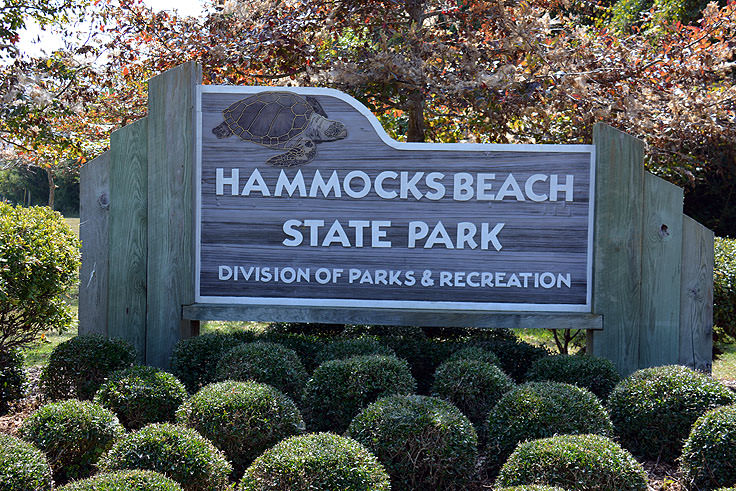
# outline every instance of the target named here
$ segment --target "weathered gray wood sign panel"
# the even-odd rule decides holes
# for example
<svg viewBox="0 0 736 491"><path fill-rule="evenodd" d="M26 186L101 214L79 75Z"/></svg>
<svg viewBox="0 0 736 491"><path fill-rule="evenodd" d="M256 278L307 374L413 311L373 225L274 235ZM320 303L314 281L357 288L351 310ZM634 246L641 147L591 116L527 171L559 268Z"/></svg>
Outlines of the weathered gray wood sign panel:
<svg viewBox="0 0 736 491"><path fill-rule="evenodd" d="M347 307L354 306L400 307L463 310L590 312L591 284L593 147L581 145L537 145L411 144L395 142L387 136L374 116L354 98L330 89L201 86L199 95L198 136L197 302Z"/></svg>

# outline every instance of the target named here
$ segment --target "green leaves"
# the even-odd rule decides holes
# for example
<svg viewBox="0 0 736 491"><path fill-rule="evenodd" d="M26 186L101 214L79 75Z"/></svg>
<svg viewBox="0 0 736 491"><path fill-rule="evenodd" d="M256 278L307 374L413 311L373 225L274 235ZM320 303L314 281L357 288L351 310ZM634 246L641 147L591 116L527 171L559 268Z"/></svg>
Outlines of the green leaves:
<svg viewBox="0 0 736 491"><path fill-rule="evenodd" d="M41 333L52 329L63 330L71 320L71 313L61 297L75 281L80 262L79 240L59 214L45 207L22 208L0 203L0 349L26 346L36 341Z"/></svg>

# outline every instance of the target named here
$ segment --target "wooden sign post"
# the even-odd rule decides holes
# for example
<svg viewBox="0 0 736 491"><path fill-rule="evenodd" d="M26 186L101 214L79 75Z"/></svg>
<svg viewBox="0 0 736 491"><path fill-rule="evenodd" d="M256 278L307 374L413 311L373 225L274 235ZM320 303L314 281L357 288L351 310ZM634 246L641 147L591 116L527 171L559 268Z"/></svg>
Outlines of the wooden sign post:
<svg viewBox="0 0 736 491"><path fill-rule="evenodd" d="M332 89L201 86L199 66L189 62L149 81L149 116L112 134L111 150L82 169L82 214L83 266L80 293L80 332L99 332L132 340L147 363L165 367L176 340L196 334L200 320L258 320L440 326L587 329L591 352L613 359L623 374L651 364L682 363L709 370L712 298L712 234L682 215L682 190L643 171L641 142L609 127L597 125L593 145L497 145L397 143L388 137L370 112L352 97Z"/></svg>

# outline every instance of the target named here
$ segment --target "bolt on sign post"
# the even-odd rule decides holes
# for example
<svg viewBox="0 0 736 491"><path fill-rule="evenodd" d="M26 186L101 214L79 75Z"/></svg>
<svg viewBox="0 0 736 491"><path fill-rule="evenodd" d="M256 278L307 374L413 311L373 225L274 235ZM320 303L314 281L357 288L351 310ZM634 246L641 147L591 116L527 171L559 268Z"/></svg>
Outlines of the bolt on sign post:
<svg viewBox="0 0 736 491"><path fill-rule="evenodd" d="M682 361L707 370L702 357L708 341L708 260L708 231L682 215L682 190L644 172L639 140L599 124L592 145L500 145L400 143L388 137L373 114L350 95L326 88L202 86L198 66L190 62L151 79L148 117L113 134L110 151L83 170L83 211L90 219L82 233L94 237L82 275L94 273L81 292L80 332L96 331L132 339L149 363L165 366L176 340L196 333L199 320L254 320L448 326L587 329L590 351L611 358L623 373L654 363ZM698 264L686 272L681 266L686 249ZM99 194L109 193L109 208L99 210Z"/></svg>

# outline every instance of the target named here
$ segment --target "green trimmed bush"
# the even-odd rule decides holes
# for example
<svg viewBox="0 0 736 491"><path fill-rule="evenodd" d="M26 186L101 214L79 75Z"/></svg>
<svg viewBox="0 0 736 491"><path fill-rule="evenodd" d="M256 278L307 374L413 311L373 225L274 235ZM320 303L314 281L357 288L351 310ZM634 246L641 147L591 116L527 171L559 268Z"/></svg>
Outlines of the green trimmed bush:
<svg viewBox="0 0 736 491"><path fill-rule="evenodd" d="M103 382L112 372L130 367L136 361L136 351L129 343L121 339L109 339L96 334L77 336L56 346L50 354L48 363L44 368L40 378L40 387L43 394L48 400L56 400L74 398L82 400L90 400Z"/></svg>
<svg viewBox="0 0 736 491"><path fill-rule="evenodd" d="M343 360L333 360L325 362L317 368L305 388L302 400L303 413L308 428L313 431L332 431L340 434L346 429L352 419L366 406L380 397L397 394L412 394L417 387L406 362L395 357L373 355L354 357Z"/></svg>
<svg viewBox="0 0 736 491"><path fill-rule="evenodd" d="M636 455L653 460L659 459L666 462L673 462L679 455L683 444L696 420L710 409L736 402L736 395L719 382L706 375L683 366L664 366L639 370L618 384L609 397L608 406L615 429L622 445Z"/></svg>
<svg viewBox="0 0 736 491"><path fill-rule="evenodd" d="M149 425L118 440L113 446L100 460L98 467L103 472L109 472L140 469L158 472L176 481L187 491L218 491L228 485L228 477L232 471L232 467L223 454L208 440L192 429L167 423Z"/></svg>
<svg viewBox="0 0 736 491"><path fill-rule="evenodd" d="M11 403L23 397L24 387L26 380L25 374L23 370L23 357L19 349L8 349L10 350L0 352L0 415L6 414L9 409Z"/></svg>
<svg viewBox="0 0 736 491"><path fill-rule="evenodd" d="M257 339L260 341L276 343L281 345L296 352L306 369L310 374L318 365L316 359L317 353L323 349L327 341L327 338L314 335L296 334L292 334L275 332L273 333L267 333L260 335Z"/></svg>
<svg viewBox="0 0 736 491"><path fill-rule="evenodd" d="M53 482L51 469L44 454L39 450L30 444L12 436L0 433L0 488L4 491L51 491Z"/></svg>
<svg viewBox="0 0 736 491"><path fill-rule="evenodd" d="M239 491L390 491L389 477L374 455L359 443L351 439L328 433L320 433L292 437L280 442L255 460L245 473L238 487Z"/></svg>
<svg viewBox="0 0 736 491"><path fill-rule="evenodd" d="M351 422L346 434L364 445L377 456L390 475L393 491L430 490L461 490L472 476L477 457L477 437L471 422L454 406L448 402L437 398L416 395L412 396L394 396L381 399L370 405Z"/></svg>
<svg viewBox="0 0 736 491"><path fill-rule="evenodd" d="M24 421L20 429L20 436L41 450L47 457L57 484L70 480L88 477L94 472L94 467L101 455L110 448L115 440L125 433L117 418L111 411L91 402L72 399L42 406Z"/></svg>
<svg viewBox="0 0 736 491"><path fill-rule="evenodd" d="M459 349L453 353L447 358L446 362L461 360L475 360L491 364L496 366L500 366L500 361L497 355L490 350L475 346L468 346Z"/></svg>
<svg viewBox="0 0 736 491"><path fill-rule="evenodd" d="M513 451L518 443L528 440L548 437L558 434L583 434L592 433L607 436L613 434L613 428L608 415L598 398L586 389L567 384L552 382L533 382L520 385L504 395L489 413L487 417L487 467L492 475Z"/></svg>
<svg viewBox="0 0 736 491"><path fill-rule="evenodd" d="M647 491L647 476L641 464L636 461L631 454L609 438L598 435L561 435L548 438L530 441L519 445L502 468L497 480L497 486L507 486L539 484L557 486L564 486L571 491Z"/></svg>
<svg viewBox="0 0 736 491"><path fill-rule="evenodd" d="M303 433L305 428L301 414L292 400L271 386L254 382L241 382L227 381L206 386L198 392L181 407L177 414L179 422L196 430L224 452L233 465L235 476L241 476L247 466L267 449L285 438Z"/></svg>
<svg viewBox="0 0 736 491"><path fill-rule="evenodd" d="M94 401L116 413L121 423L128 429L138 429L151 423L166 422L173 422L176 417L175 412L188 396L185 386L174 376L151 366L135 366L130 368L115 372L110 377L100 388L95 395Z"/></svg>
<svg viewBox="0 0 736 491"><path fill-rule="evenodd" d="M731 405L714 409L701 416L694 424L684 446L681 459L681 468L686 479L692 488L700 490L709 490L724 486L736 485L736 405Z"/></svg>
<svg viewBox="0 0 736 491"><path fill-rule="evenodd" d="M69 326L74 317L63 297L72 286L77 278L80 261L79 240L60 214L47 207L33 207L13 206L0 200L0 291L0 330L4 334L0 340L0 353L16 348L22 348L36 342L42 333L52 330L63 331Z"/></svg>
<svg viewBox="0 0 736 491"><path fill-rule="evenodd" d="M172 372L185 386L190 393L194 393L202 387L216 380L216 368L218 362L226 352L242 343L235 340L234 336L217 333L209 333L202 335L178 341L175 347L170 362Z"/></svg>
<svg viewBox="0 0 736 491"><path fill-rule="evenodd" d="M217 364L216 377L218 381L230 380L245 381L251 380L270 385L295 399L299 398L306 382L308 375L296 352L279 344L260 342L241 344L226 352Z"/></svg>
<svg viewBox="0 0 736 491"><path fill-rule="evenodd" d="M542 358L534 362L526 375L526 381L552 381L573 384L588 389L605 402L610 393L621 379L613 363L607 359L591 356L556 355Z"/></svg>
<svg viewBox="0 0 736 491"><path fill-rule="evenodd" d="M714 245L714 298L713 323L731 337L736 338L736 239L716 237Z"/></svg>
<svg viewBox="0 0 736 491"><path fill-rule="evenodd" d="M479 341L475 342L471 341L471 345L491 350L499 359L501 369L512 378L515 382L520 383L524 381L524 378L529 369L534 362L550 355L549 351L545 348L532 345L523 341Z"/></svg>
<svg viewBox="0 0 736 491"><path fill-rule="evenodd" d="M449 361L441 365L436 371L432 391L434 396L450 401L456 406L467 416L477 429L484 429L485 419L488 413L503 395L515 387L514 381L496 366L485 362L471 359L459 359L455 361Z"/></svg>
<svg viewBox="0 0 736 491"><path fill-rule="evenodd" d="M150 471L132 470L101 474L96 475L87 479L74 482L62 487L57 491L182 491L182 487L175 481L159 473Z"/></svg>
<svg viewBox="0 0 736 491"><path fill-rule="evenodd" d="M326 361L332 360L349 358L355 356L372 355L395 356L395 352L390 348L380 343L377 337L364 337L337 339L331 341L318 352L315 358L318 365Z"/></svg>

